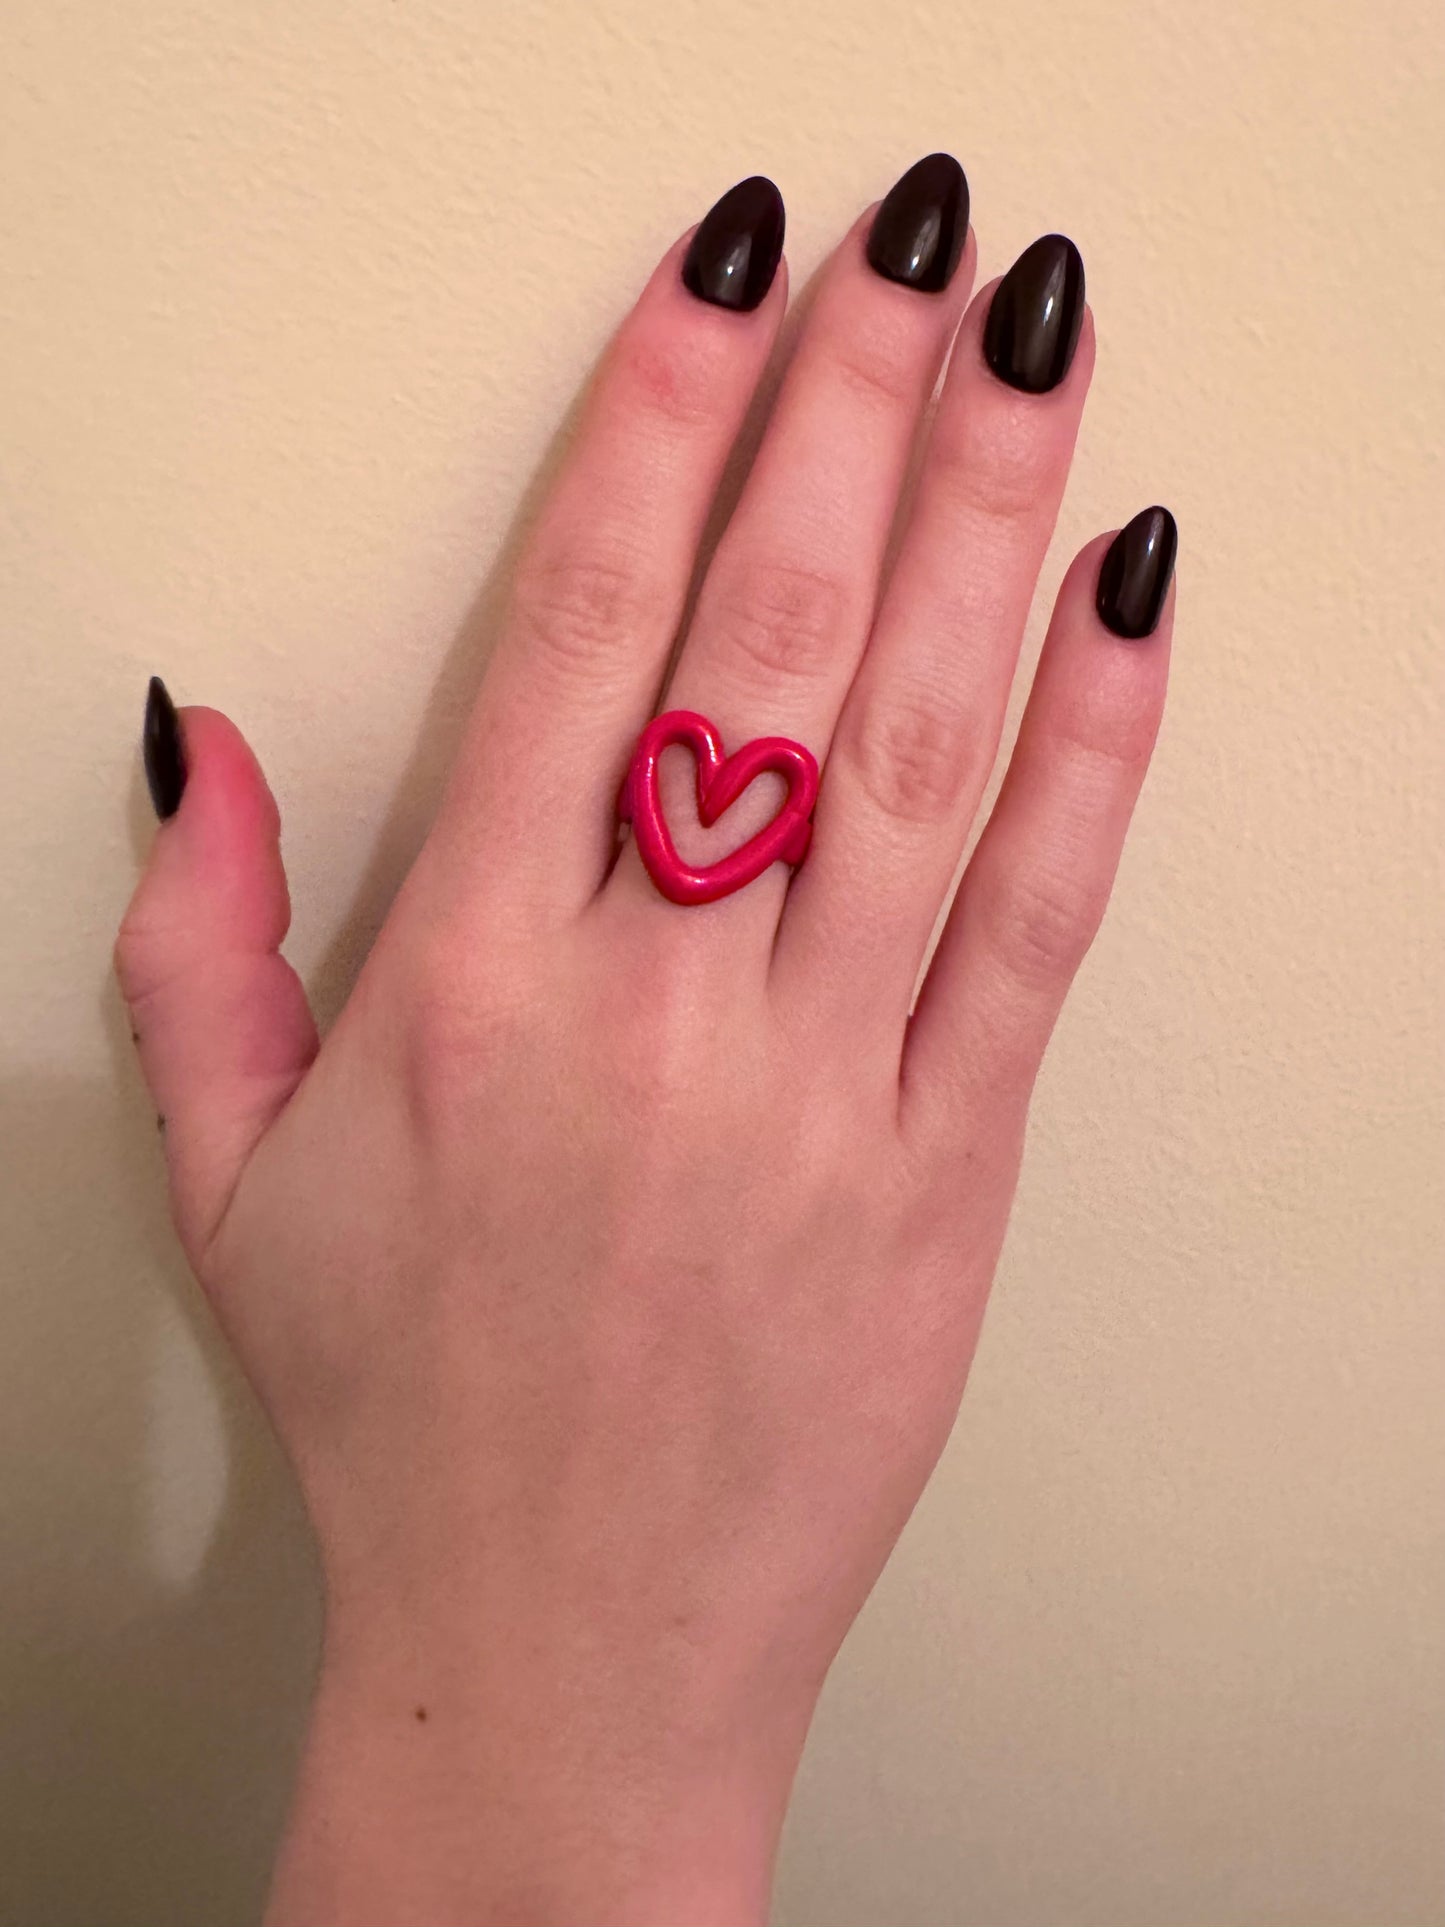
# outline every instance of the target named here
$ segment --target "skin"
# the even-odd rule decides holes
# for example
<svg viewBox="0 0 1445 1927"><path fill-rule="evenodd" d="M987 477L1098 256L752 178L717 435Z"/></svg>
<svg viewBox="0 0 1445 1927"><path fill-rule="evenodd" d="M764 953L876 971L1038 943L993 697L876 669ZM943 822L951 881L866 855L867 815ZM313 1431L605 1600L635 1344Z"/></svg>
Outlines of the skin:
<svg viewBox="0 0 1445 1927"><path fill-rule="evenodd" d="M280 947L289 914L274 802L238 731L213 710L181 712L190 776L180 812L162 827L117 941L117 968L165 1133L175 1223L191 1263L295 1465L322 1553L327 1617L319 1686L268 1913L270 1924L576 1922L669 1926L762 1921L790 1782L825 1673L929 1476L956 1413L1013 1197L1032 1082L1064 995L1101 918L1164 703L1170 615L1145 644L1110 636L1092 609L1103 535L1078 557L1063 584L1004 785L962 880L912 1017L913 991L993 764L1025 619L1066 478L1095 353L1091 318L1060 388L1023 396L992 376L979 349L989 289L965 311L974 240L947 292L922 296L868 270L868 211L833 255L667 688L662 683L714 489L784 314L787 269L751 315L707 307L680 286L681 238L622 324L590 389L570 457L528 537L494 655L435 826L324 1046ZM793 735L825 766L811 856L707 907L666 903L615 829L614 804L633 740L659 706L701 709L732 746L757 733ZM777 806L768 778L704 835L674 750L663 790L683 854L703 858L749 835ZM929 393L958 331L907 524L880 597L888 529Z"/></svg>

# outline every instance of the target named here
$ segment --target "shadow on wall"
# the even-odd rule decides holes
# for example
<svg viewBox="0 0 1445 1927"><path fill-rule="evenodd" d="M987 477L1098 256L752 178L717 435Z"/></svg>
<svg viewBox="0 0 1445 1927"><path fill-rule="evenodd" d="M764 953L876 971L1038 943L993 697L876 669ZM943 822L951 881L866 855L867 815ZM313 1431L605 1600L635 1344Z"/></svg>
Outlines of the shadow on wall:
<svg viewBox="0 0 1445 1927"><path fill-rule="evenodd" d="M201 1920L219 1927L257 1919L304 1713L319 1624L310 1537L278 1448L225 1351L170 1233L154 1116L133 1072L113 1087L45 1083L8 1088L0 1105L0 1139L15 1149L0 1165L0 1223L41 1212L40 1240L54 1258L43 1276L7 1280L7 1342L0 1363L0 1449L17 1472L6 1485L13 1508L0 1523L0 1918L34 1927L162 1927ZM221 1508L198 1537L204 1553L180 1581L156 1567L156 1375L163 1350L189 1329L204 1358L221 1432ZM123 1016L112 1002L106 1016L128 1053ZM184 1491L188 1466L172 1465L170 1478Z"/></svg>
<svg viewBox="0 0 1445 1927"><path fill-rule="evenodd" d="M259 1917L302 1732L320 1632L318 1574L302 1506L279 1448L213 1323L171 1233L155 1119L135 1067L124 1014L107 972L100 1004L117 1071L109 1083L20 1082L0 1096L0 1223L41 1220L28 1243L53 1255L44 1275L5 1280L10 1334L0 1358L0 1450L27 1474L12 1484L17 1509L0 1519L0 1918L34 1927L238 1927ZM520 542L579 419L585 383L531 481L472 609L441 664L418 743L380 828L352 907L308 985L323 1031L340 1008L429 822L477 686ZM794 302L779 349L734 452L699 553L706 560L735 502L799 327L816 296L816 277ZM202 1498L194 1561L157 1557L157 1507L195 1511L196 1452L204 1456L213 1445L215 1507ZM179 1344L190 1404L165 1422L164 1379ZM138 867L154 830L138 768L130 803Z"/></svg>

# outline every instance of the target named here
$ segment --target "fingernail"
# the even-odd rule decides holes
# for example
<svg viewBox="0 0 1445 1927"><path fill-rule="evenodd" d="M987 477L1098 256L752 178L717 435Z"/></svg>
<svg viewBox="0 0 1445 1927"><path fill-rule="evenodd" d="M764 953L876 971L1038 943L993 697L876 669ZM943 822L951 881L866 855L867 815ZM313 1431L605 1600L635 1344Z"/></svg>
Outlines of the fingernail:
<svg viewBox="0 0 1445 1927"><path fill-rule="evenodd" d="M1177 549L1177 524L1168 509L1156 505L1139 512L1114 539L1100 567L1095 604L1100 618L1113 633L1128 640L1148 637L1156 628L1171 581Z"/></svg>
<svg viewBox="0 0 1445 1927"><path fill-rule="evenodd" d="M1017 389L1034 394L1054 389L1066 376L1077 344L1084 308L1085 280L1082 259L1073 242L1063 235L1049 234L1030 244L1003 278L993 296L984 332L984 353L992 372Z"/></svg>
<svg viewBox="0 0 1445 1927"><path fill-rule="evenodd" d="M869 264L883 277L926 293L945 290L958 264L967 234L970 203L967 180L958 161L946 153L934 153L917 162L894 184L880 206L869 232L866 251Z"/></svg>
<svg viewBox="0 0 1445 1927"><path fill-rule="evenodd" d="M736 184L709 210L694 235L683 264L682 279L694 296L715 305L742 312L754 310L766 295L774 279L783 246L785 219L782 197L772 180L756 175Z"/></svg>
<svg viewBox="0 0 1445 1927"><path fill-rule="evenodd" d="M149 684L143 728L143 752L145 771L151 797L158 818L164 820L174 815L182 799L188 774L176 709L160 677L152 676Z"/></svg>

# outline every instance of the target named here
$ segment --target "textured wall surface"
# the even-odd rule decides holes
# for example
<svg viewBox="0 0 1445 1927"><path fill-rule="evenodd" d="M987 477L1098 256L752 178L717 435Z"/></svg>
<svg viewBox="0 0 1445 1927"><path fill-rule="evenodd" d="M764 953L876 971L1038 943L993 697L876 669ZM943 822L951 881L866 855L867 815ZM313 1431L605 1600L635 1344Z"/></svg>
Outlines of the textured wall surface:
<svg viewBox="0 0 1445 1927"><path fill-rule="evenodd" d="M1076 545L1156 497L1177 509L1183 538L1172 706L1112 910L1045 1066L1014 1230L955 1441L831 1682L797 1789L777 1897L782 1927L1432 1927L1445 1920L1445 1429L1441 1413L1441 367L1441 21L1425 0L1134 0L891 0L574 0L546 9L475 0L9 0L0 87L0 527L5 703L0 1168L0 1917L21 1927L237 1927L255 1914L301 1717L316 1631L312 1554L285 1471L199 1309L167 1236L155 1134L107 979L109 942L150 830L134 752L147 673L241 721L282 799L297 916L289 950L331 1014L421 835L479 666L513 536L592 359L656 256L734 178L766 170L787 194L795 286L860 207L930 147L953 148L971 174L983 280L1049 227L1080 241L1099 327L1099 370L1039 614Z"/></svg>

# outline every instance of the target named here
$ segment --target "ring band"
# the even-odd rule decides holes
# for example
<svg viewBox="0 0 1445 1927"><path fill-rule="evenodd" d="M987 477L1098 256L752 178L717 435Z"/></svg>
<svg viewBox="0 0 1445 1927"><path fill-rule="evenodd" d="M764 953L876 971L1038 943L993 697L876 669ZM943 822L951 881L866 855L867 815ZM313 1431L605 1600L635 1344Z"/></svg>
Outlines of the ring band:
<svg viewBox="0 0 1445 1927"><path fill-rule="evenodd" d="M697 712L674 710L656 717L640 734L619 799L618 819L631 823L642 862L660 894L677 904L697 904L717 900L742 888L779 860L798 866L808 851L819 778L817 761L805 747L785 737L758 737L726 756L717 728ZM772 820L734 851L709 866L695 867L684 863L677 852L661 809L658 768L663 750L674 745L690 747L696 759L698 815L703 827L710 827L759 774L778 773L787 785L787 798Z"/></svg>

